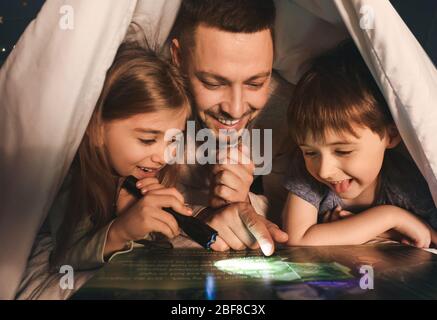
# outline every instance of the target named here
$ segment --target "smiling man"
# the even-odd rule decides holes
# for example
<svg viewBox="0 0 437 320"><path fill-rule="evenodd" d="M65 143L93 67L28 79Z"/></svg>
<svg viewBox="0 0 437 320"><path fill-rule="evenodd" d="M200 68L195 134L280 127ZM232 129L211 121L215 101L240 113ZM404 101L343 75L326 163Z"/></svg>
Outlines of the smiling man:
<svg viewBox="0 0 437 320"><path fill-rule="evenodd" d="M171 52L173 60L186 74L194 100L194 106L198 128L209 128L217 137L221 130L234 130L240 133L246 128L251 128L254 121L265 106L269 98L274 52L273 36L274 32L275 8L273 1L263 0L201 0L183 0L175 28L177 32L171 43ZM260 246L264 253L268 255L274 252L274 242L285 242L288 236L274 224L264 218L266 206L263 198L250 193L255 167L253 163L242 162L234 163L227 162L223 164L185 166L182 178L182 183L186 199L190 203L209 207L198 215L219 232L219 238L212 248L218 250L253 248ZM240 160L247 155L247 150L238 146L237 154Z"/></svg>

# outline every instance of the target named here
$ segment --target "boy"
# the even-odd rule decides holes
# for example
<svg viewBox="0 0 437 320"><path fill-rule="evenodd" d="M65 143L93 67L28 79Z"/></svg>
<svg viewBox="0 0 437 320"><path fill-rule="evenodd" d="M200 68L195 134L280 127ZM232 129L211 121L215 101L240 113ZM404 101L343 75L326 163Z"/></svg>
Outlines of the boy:
<svg viewBox="0 0 437 320"><path fill-rule="evenodd" d="M283 214L284 228L289 236L288 245L345 245L362 244L384 234L392 238L400 237L401 242L420 247L428 247L432 243L436 243L437 211L426 183L414 163L400 153L397 147L401 141L400 137L384 99L354 44L348 40L333 50L316 59L310 69L298 83L289 107L288 122L291 137L302 152L297 152L292 167L294 171L287 179L285 186L289 192ZM328 217L323 224L321 218L324 214Z"/></svg>

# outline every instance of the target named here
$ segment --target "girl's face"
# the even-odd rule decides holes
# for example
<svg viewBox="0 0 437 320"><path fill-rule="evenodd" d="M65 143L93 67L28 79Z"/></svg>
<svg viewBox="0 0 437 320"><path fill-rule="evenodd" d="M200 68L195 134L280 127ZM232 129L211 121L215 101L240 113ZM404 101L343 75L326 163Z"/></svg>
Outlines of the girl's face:
<svg viewBox="0 0 437 320"><path fill-rule="evenodd" d="M166 147L173 141L164 141L164 137L167 130L174 129L184 130L186 121L188 116L187 108L180 108L179 110L165 109L150 113L139 114L126 119L109 121L104 124L104 144L108 158L112 167L120 177L124 177L132 175L139 179L143 179L149 177L156 177L160 169L165 166L164 155Z"/></svg>

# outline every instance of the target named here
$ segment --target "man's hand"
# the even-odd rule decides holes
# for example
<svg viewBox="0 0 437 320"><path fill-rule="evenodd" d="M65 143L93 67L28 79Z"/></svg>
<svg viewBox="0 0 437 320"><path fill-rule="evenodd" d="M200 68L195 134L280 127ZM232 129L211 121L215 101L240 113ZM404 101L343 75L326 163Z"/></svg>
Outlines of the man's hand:
<svg viewBox="0 0 437 320"><path fill-rule="evenodd" d="M209 205L214 208L218 208L230 203L239 202L249 202L248 195L253 178L255 167L249 156L250 154L247 148L241 144L239 146L227 150L226 156L222 162L220 157L217 162L219 162L212 167L212 173L210 187L210 196Z"/></svg>
<svg viewBox="0 0 437 320"><path fill-rule="evenodd" d="M230 249L239 250L243 250L247 248L254 249L261 247L262 252L267 256L274 254L274 242L285 243L288 239L288 235L284 232L275 224L269 221L263 217L257 214L250 204L245 202L241 202L232 204L218 210L201 215L199 218L205 221L212 227L218 231L219 235L216 241L211 247L214 251L225 251Z"/></svg>

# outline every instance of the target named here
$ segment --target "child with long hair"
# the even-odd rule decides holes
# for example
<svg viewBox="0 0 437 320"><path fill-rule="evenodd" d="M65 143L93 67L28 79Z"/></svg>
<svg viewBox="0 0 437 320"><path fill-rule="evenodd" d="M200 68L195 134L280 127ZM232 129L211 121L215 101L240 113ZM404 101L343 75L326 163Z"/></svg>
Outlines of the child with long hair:
<svg viewBox="0 0 437 320"><path fill-rule="evenodd" d="M122 44L118 51L113 64L107 73L103 89L67 177L51 209L49 216L52 233L56 234L55 246L51 258L52 267L67 264L78 270L95 268L110 260L115 254L132 250L133 241L143 239L152 232L157 232L171 238L179 234L178 224L173 217L162 208L170 207L181 214L192 215L192 210L185 206L183 196L172 186L176 176L175 168L165 165L164 152L172 141L166 141L165 134L168 129L184 130L186 122L191 113L190 104L184 80L177 68L159 57L151 50L132 42ZM137 186L145 196L141 200L137 200L120 187L124 178L132 174L139 180Z"/></svg>

